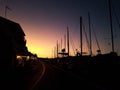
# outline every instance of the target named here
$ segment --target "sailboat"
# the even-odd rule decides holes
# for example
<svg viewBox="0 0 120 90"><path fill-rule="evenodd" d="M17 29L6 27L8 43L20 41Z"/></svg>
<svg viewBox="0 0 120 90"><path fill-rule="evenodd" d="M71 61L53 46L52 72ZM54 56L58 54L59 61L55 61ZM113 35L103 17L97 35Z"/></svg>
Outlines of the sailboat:
<svg viewBox="0 0 120 90"><path fill-rule="evenodd" d="M116 51L115 53L114 45L115 47L114 42L114 35L113 28L112 15L111 4L111 0L108 0L109 11L109 15L110 25L111 39L111 52L107 54L118 56L117 55Z"/></svg>
<svg viewBox="0 0 120 90"><path fill-rule="evenodd" d="M113 54L117 55L117 54L114 49L114 35L113 28L112 19L112 15L111 4L111 0L108 0L109 10L110 23L111 36L111 50L112 48L111 54Z"/></svg>

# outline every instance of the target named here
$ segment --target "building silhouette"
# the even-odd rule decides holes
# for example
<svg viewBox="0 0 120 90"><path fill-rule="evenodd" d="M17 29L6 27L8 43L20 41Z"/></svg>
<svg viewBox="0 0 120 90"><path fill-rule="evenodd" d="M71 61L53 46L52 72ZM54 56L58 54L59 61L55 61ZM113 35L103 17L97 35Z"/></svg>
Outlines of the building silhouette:
<svg viewBox="0 0 120 90"><path fill-rule="evenodd" d="M15 22L2 17L0 17L0 49L1 47L0 54L0 66L5 69L7 70L11 70L15 68L16 62L17 61L16 58L18 55L26 55L28 54L28 50L26 46L26 43L25 34L23 30L20 25L21 24L19 24Z"/></svg>

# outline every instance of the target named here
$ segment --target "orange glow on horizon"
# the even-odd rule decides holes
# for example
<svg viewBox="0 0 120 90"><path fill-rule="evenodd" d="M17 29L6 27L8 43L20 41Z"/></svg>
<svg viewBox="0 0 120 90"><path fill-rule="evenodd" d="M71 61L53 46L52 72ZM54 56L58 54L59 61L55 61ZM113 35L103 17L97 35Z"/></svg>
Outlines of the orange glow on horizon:
<svg viewBox="0 0 120 90"><path fill-rule="evenodd" d="M26 46L28 47L28 51L29 51L34 54L37 54L38 57L50 58L53 57L53 50L56 45L56 41L58 40L60 44L61 37L62 38L64 39L64 35L66 34L66 30L65 26L64 28L60 28L55 27L55 29L53 26L49 27L44 26L40 27L38 25L34 26L31 25L31 26L27 24L24 22L25 23L21 23L23 24L21 25L26 35L25 37L27 41ZM79 33L77 37L77 35L73 35L75 34L71 32L73 31L70 31L70 35L74 36L73 37L74 43L76 47L74 48L80 50L79 41ZM88 55L89 53L88 48L85 38L83 41L83 52L87 52ZM95 42L94 40L94 44L92 41L93 45L92 43L93 54L95 55L97 54L96 49L97 51L97 47ZM76 52L72 49L73 47L71 45L71 41L70 44L70 55L76 55L72 52ZM101 49L105 47L103 45ZM64 32L60 30L64 29L62 30L64 30ZM107 51L103 49L104 51L101 52ZM106 49L108 48L107 46ZM63 45L64 47L64 44Z"/></svg>
<svg viewBox="0 0 120 90"><path fill-rule="evenodd" d="M62 31L58 32L52 27L43 27L45 26L41 27L37 26L36 27L28 26L26 23L21 25L24 31L26 36L25 37L26 41L27 41L26 45L28 49L28 51L29 51L34 54L37 54L38 57L42 57L47 58L45 57L50 58L54 56L52 55L53 53L52 51L56 44L56 42L62 35L61 36L61 32Z"/></svg>
<svg viewBox="0 0 120 90"><path fill-rule="evenodd" d="M38 57L43 57L44 58L48 57L48 58L52 56L48 55L52 52L47 52L45 48L39 48L29 47L29 51L33 53L33 54L37 54ZM45 52L47 53L44 53Z"/></svg>
<svg viewBox="0 0 120 90"><path fill-rule="evenodd" d="M45 42L43 38L43 40L41 39L36 39L38 38L29 39L27 36L26 40L27 38L27 42L26 46L28 47L28 51L29 51L34 54L37 54L38 57L49 58L50 58L52 57L51 52L52 54L52 49L54 44L51 42L51 43L46 41L48 41L47 39Z"/></svg>

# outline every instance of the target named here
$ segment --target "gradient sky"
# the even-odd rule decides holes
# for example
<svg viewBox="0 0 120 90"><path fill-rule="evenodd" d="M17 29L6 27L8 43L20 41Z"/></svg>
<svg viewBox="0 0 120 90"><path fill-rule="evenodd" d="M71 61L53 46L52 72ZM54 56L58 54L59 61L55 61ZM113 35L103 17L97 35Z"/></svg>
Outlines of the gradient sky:
<svg viewBox="0 0 120 90"><path fill-rule="evenodd" d="M100 47L103 53L107 53L111 51L110 28L109 24L109 20L108 5L107 0L0 0L0 15L4 17L5 15L5 5L7 5L12 9L7 11L7 18L20 24L24 31L26 35L27 45L29 51L33 53L35 53L40 57L52 57L53 55L53 50L56 45L57 39L59 43L60 42L62 37L63 40L66 33L67 26L69 27L70 35L72 39L76 49L79 49L80 45L79 41L79 17L82 16L85 29L88 35L88 12L90 12L92 27L91 29L94 29L95 32L100 45ZM120 47L119 49L120 43L119 37L120 33L120 27L119 27L114 13L113 16L113 25L115 41L115 50L116 52L120 52ZM114 7L118 19L120 22L120 0L112 0L112 4ZM95 42L94 36L92 35L93 50L94 54L96 54L97 46ZM88 48L87 47L85 38L84 37L83 46L83 51L88 52ZM73 50L70 41L70 52L71 56L73 54Z"/></svg>

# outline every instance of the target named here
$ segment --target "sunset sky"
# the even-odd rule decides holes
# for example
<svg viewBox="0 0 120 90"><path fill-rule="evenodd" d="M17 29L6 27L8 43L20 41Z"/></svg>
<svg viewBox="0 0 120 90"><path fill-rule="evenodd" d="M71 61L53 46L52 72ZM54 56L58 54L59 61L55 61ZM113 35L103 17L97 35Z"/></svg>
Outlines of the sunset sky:
<svg viewBox="0 0 120 90"><path fill-rule="evenodd" d="M67 26L69 27L70 35L70 55L74 55L72 47L73 43L75 48L79 50L80 46L79 33L79 28L80 26L79 19L81 15L83 19L83 22L87 35L89 30L88 25L88 12L90 12L91 22L91 29L95 31L102 53L107 53L111 51L110 28L108 8L108 0L0 0L0 15L4 17L5 15L5 8L6 4L11 10L7 10L6 17L7 18L11 20L20 24L26 35L27 45L29 51L33 53L35 53L40 57L53 57L53 51L56 46L57 39L60 44L61 40L61 37L63 41L64 39L64 35L66 34ZM115 43L115 50L116 52L120 52L120 47L119 49L120 43L119 37L120 33L120 28L117 21L118 20L120 24L120 0L112 0L112 6L114 7L114 11L112 8L113 20L113 24ZM93 33L92 34L92 46L94 54L96 54L97 47ZM88 49L86 41L84 34L83 33L84 40L83 47L83 51L88 53ZM64 47L64 44L61 46ZM71 44L71 40L73 41ZM117 20L116 18L117 15Z"/></svg>

